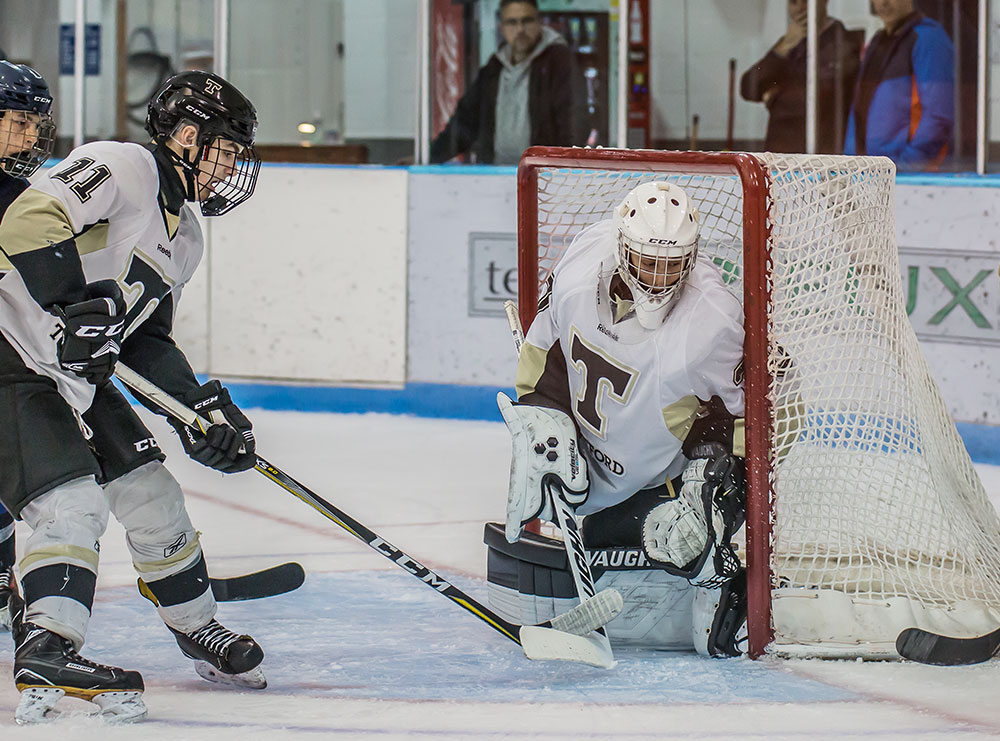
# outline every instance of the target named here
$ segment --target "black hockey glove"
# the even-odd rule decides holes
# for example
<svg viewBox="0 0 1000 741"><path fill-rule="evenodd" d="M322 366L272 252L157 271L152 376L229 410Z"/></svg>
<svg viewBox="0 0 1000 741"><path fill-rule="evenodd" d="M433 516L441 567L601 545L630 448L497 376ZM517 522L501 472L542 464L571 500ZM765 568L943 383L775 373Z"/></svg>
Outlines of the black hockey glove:
<svg viewBox="0 0 1000 741"><path fill-rule="evenodd" d="M204 434L198 429L172 419L170 421L177 432L187 454L197 462L225 473L235 473L250 469L256 464L255 441L251 423L232 401L228 392L218 380L213 380L180 396L180 400L200 415L213 423Z"/></svg>
<svg viewBox="0 0 1000 741"><path fill-rule="evenodd" d="M113 374L124 336L126 307L120 288L114 280L102 280L88 285L89 300L62 307L56 306L50 309L59 319L62 326L56 335L57 355L60 367L77 375L96 385L106 382Z"/></svg>

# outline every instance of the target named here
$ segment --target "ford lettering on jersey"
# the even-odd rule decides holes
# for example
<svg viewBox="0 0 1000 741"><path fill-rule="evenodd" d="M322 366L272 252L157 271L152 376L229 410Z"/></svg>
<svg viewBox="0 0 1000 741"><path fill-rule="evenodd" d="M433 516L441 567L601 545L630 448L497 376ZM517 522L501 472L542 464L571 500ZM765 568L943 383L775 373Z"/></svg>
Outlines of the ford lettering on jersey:
<svg viewBox="0 0 1000 741"><path fill-rule="evenodd" d="M584 439L587 445L590 456L593 460L599 463L611 473L618 476L624 475L625 471L623 464L615 460L596 447L585 438Z"/></svg>

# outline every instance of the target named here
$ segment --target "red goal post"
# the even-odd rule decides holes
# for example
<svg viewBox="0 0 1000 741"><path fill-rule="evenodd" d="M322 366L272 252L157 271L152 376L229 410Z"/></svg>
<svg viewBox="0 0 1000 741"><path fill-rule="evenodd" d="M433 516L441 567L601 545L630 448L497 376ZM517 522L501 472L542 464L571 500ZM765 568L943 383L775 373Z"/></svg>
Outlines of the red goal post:
<svg viewBox="0 0 1000 741"><path fill-rule="evenodd" d="M744 304L746 409L748 624L751 656L772 652L787 655L894 657L894 635L909 625L973 635L1000 622L1000 522L984 492L927 367L905 313L891 206L896 168L887 158L533 147L522 156L517 177L519 314L526 333L535 314L539 291L563 251L582 227L605 218L633 186L652 179L667 179L685 188L701 211L700 254L713 260Z"/></svg>

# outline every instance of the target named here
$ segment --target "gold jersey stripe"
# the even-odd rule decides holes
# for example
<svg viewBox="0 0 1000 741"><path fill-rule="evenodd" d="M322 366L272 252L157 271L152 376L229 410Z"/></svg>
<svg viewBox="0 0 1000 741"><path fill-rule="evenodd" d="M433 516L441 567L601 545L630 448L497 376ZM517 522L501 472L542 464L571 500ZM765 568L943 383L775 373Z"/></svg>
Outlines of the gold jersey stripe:
<svg viewBox="0 0 1000 741"><path fill-rule="evenodd" d="M680 399L662 410L664 422L669 431L679 440L683 442L687 436L701 407L701 403L695 395L689 395Z"/></svg>
<svg viewBox="0 0 1000 741"><path fill-rule="evenodd" d="M29 187L8 208L0 224L0 249L9 256L26 253L63 242L75 236L70 219L64 205L58 198Z"/></svg>
<svg viewBox="0 0 1000 741"><path fill-rule="evenodd" d="M733 446L733 455L745 458L746 453L745 436L745 421L743 417L734 419Z"/></svg>
<svg viewBox="0 0 1000 741"><path fill-rule="evenodd" d="M515 382L516 397L520 399L526 395L535 391L538 383L545 369L548 351L526 342L522 346L519 358Z"/></svg>
<svg viewBox="0 0 1000 741"><path fill-rule="evenodd" d="M180 215L175 215L165 209L162 209L163 216L168 237L171 241L177 233L180 221Z"/></svg>
<svg viewBox="0 0 1000 741"><path fill-rule="evenodd" d="M92 226L91 228L76 236L75 240L78 252L81 257L87 254L97 252L107 247L109 227L108 223L99 223Z"/></svg>

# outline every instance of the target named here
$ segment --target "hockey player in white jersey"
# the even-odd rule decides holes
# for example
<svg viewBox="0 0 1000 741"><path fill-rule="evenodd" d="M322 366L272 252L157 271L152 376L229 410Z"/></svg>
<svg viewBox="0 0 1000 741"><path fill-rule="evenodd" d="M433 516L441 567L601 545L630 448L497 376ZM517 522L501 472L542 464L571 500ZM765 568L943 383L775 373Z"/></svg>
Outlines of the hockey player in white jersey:
<svg viewBox="0 0 1000 741"><path fill-rule="evenodd" d="M698 258L699 214L683 188L661 181L637 186L614 211L614 217L581 230L555 268L521 350L516 383L517 405L501 397L501 411L511 431L513 454L504 543L497 528L487 528L491 598L513 618L532 623L551 617L561 599L574 596L560 551L535 534L522 538L524 525L535 518L554 519L546 490L553 484L583 518L584 544L601 559L593 563L599 589L614 585L625 597L626 611L608 626L612 641L669 649L693 648L708 656L740 654L745 612L745 575L729 539L743 522L743 334L741 305L710 260ZM582 456L580 467L569 466L578 445Z"/></svg>
<svg viewBox="0 0 1000 741"><path fill-rule="evenodd" d="M51 155L54 144L55 127L50 111L53 100L47 83L37 71L27 66L0 60L0 220L8 207L28 186L27 180ZM10 629L8 603L10 595L16 586L13 568L15 561L15 531L13 517L0 505L0 627ZM12 268L9 263L0 253L0 278Z"/></svg>
<svg viewBox="0 0 1000 741"><path fill-rule="evenodd" d="M179 485L165 467L157 442L110 380L118 358L216 422L204 434L174 422L185 451L197 461L229 474L255 465L253 427L217 380L201 385L171 335L174 312L181 293L202 258L203 238L189 203L197 203L204 216L222 215L252 196L260 163L253 148L257 121L254 106L228 81L206 72L185 72L168 80L150 102L146 126L153 140L149 146L99 141L74 149L65 161L17 197L0 220L0 249L15 269L0 280L0 432L0 502L32 528L20 563L24 597L10 600L15 641L14 678L22 698L15 716L19 722L35 722L59 713L54 705L64 694L94 701L109 720L134 720L145 716L141 674L95 663L80 656L93 603L98 563L98 545L110 511L122 523L141 588L202 677L253 688L263 688L262 650L250 636L230 632L215 620L216 606L197 532L189 519Z"/></svg>

